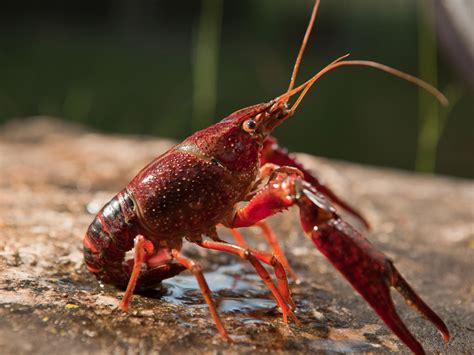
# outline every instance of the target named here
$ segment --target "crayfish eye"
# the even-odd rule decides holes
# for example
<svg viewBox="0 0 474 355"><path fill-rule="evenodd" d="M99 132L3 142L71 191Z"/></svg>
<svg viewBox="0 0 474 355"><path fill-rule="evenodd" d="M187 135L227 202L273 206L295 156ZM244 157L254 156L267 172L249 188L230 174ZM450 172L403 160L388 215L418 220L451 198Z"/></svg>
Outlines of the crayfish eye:
<svg viewBox="0 0 474 355"><path fill-rule="evenodd" d="M255 121L256 120L251 119L247 120L243 123L242 127L245 131L250 133L254 132L257 126L257 125Z"/></svg>

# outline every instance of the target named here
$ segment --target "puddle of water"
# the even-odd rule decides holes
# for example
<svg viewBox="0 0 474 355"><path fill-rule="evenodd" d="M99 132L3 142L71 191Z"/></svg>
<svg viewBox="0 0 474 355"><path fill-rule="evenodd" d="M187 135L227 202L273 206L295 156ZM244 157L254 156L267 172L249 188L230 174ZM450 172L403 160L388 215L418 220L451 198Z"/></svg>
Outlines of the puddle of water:
<svg viewBox="0 0 474 355"><path fill-rule="evenodd" d="M266 324L273 322L264 315L273 312L276 307L275 303L268 290L258 276L252 273L252 271L239 263L233 265L223 266L212 272L205 273L205 277L212 291L219 313L233 314L239 318L239 322L248 325ZM369 353L382 349L381 345L372 343L365 338L364 333L374 333L380 326L368 325L360 329L328 329L323 325L323 331L317 331L317 326L313 327L313 332L317 333L317 339L308 340L308 346L313 352L329 354L352 353ZM180 275L167 280L163 281L165 295L161 296L163 300L170 303L195 308L202 308L207 307L203 299L198 283L193 275ZM320 318L325 318L321 313L316 312L313 321L317 321L317 325L322 326ZM242 336L242 341L248 341L247 336ZM190 328L194 325L186 323Z"/></svg>
<svg viewBox="0 0 474 355"><path fill-rule="evenodd" d="M222 312L234 312L247 311L251 312L254 311L258 311L269 310L275 308L275 301L270 299L248 298L233 298L225 297L220 300L218 309Z"/></svg>
<svg viewBox="0 0 474 355"><path fill-rule="evenodd" d="M362 353L372 352L380 349L380 345L375 344L373 345L366 342L356 341L349 341L351 340L343 341L336 341L328 339L317 339L319 340L311 341L309 344L312 350L320 352L329 353Z"/></svg>
<svg viewBox="0 0 474 355"><path fill-rule="evenodd" d="M219 311L231 313L245 311L246 314L250 313L275 309L275 301L269 298L269 293L258 277L247 272L242 264L238 263L227 266L222 266L213 272L205 273L205 277L211 289ZM194 307L203 307L203 301L200 289L194 275L180 275L164 281L162 281L167 293L161 298L169 303Z"/></svg>

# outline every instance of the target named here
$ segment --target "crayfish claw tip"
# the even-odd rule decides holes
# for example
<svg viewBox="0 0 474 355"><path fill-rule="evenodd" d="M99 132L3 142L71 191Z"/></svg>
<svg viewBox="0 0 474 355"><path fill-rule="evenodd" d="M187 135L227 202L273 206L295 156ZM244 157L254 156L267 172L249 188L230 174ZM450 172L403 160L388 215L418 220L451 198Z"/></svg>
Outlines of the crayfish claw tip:
<svg viewBox="0 0 474 355"><path fill-rule="evenodd" d="M430 308L412 288L395 267L392 263L390 263L391 269L394 279L394 283L393 285L398 292L402 295L408 305L412 307L437 328L445 343L449 341L450 337L449 330L443 320Z"/></svg>

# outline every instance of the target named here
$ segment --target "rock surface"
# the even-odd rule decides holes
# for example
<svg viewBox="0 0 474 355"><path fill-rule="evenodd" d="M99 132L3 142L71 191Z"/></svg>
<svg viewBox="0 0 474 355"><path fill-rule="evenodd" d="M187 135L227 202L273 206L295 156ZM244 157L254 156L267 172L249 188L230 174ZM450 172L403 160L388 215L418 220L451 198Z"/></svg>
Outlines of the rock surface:
<svg viewBox="0 0 474 355"><path fill-rule="evenodd" d="M303 281L292 288L302 326L285 326L267 291L249 267L236 258L187 246L186 253L202 262L224 321L234 340L233 346L221 341L192 276L186 272L151 292L133 297L131 313L125 315L115 309L122 293L112 287L100 287L82 264L82 237L95 212L129 181L143 165L171 146L172 142L148 138L102 135L46 118L11 122L0 129L0 354L121 353L215 352L236 353L297 352L308 353L371 352L407 352L407 348L392 335L374 313L302 234L295 211L273 217L270 221L283 243L290 261ZM446 322L452 333L452 341L445 347L434 328L403 304L400 297L394 297L400 314L428 352L469 353L474 346L474 182L452 178L425 176L385 169L365 167L301 155L301 160L367 216L375 229L367 235L375 245L394 259L396 265L419 293ZM260 249L265 247L256 230L249 229L244 232Z"/></svg>

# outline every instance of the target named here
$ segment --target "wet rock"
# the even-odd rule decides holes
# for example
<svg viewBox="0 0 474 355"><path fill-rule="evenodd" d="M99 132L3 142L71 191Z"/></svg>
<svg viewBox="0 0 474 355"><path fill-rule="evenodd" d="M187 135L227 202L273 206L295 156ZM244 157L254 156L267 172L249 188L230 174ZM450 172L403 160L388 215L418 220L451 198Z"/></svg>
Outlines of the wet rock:
<svg viewBox="0 0 474 355"><path fill-rule="evenodd" d="M290 352L323 353L408 351L302 234L295 211L273 217L270 221L283 243L289 259L303 282L292 287L302 325L286 327L269 293L249 267L236 258L186 246L186 252L202 262L223 319L234 340L234 344L227 344L219 338L193 276L187 273L164 282L162 286L133 298L131 313L124 314L115 308L123 292L109 286L101 287L82 265L82 236L97 210L117 192L147 162L171 146L172 142L149 138L103 135L46 118L37 118L7 124L0 131L0 352L6 354L36 353L41 354L78 353L125 353L194 352L211 353ZM300 159L368 217L375 229L367 235L375 245L393 258L398 268L447 323L454 337L446 348L433 327L410 310L396 297L396 302L406 323L429 352L466 353L474 348L474 182L446 177L432 177L385 169L365 167L301 155ZM244 233L261 248L263 239L251 227Z"/></svg>

